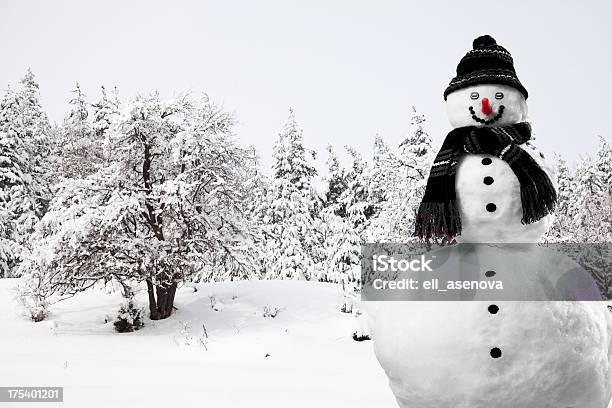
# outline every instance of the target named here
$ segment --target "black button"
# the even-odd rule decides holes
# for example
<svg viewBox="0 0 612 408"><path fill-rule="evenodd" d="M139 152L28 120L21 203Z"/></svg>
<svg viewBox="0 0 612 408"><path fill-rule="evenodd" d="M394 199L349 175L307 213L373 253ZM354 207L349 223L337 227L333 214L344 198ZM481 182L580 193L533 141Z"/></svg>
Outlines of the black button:
<svg viewBox="0 0 612 408"><path fill-rule="evenodd" d="M489 313L493 314L497 314L499 310L499 308L498 306L493 304L494 305L490 305L488 308Z"/></svg>
<svg viewBox="0 0 612 408"><path fill-rule="evenodd" d="M496 347L490 350L490 354L492 358L496 359L501 357L502 353L500 349Z"/></svg>
<svg viewBox="0 0 612 408"><path fill-rule="evenodd" d="M487 185L491 185L494 181L494 179L492 177L488 176L484 178L483 182Z"/></svg>
<svg viewBox="0 0 612 408"><path fill-rule="evenodd" d="M496 205L493 203L488 203L486 206L486 210L489 212L493 212L496 211Z"/></svg>
<svg viewBox="0 0 612 408"><path fill-rule="evenodd" d="M495 276L496 272L492 270L490 270L485 272L485 276L490 278L491 277Z"/></svg>
<svg viewBox="0 0 612 408"><path fill-rule="evenodd" d="M481 162L482 162L483 165L489 165L493 162L492 161L490 158L486 157L484 158L483 158Z"/></svg>

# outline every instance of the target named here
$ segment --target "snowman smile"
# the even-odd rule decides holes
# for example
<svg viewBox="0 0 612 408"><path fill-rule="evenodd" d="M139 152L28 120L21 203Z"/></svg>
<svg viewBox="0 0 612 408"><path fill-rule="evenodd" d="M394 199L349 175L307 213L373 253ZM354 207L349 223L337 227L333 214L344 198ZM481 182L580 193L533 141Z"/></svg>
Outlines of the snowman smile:
<svg viewBox="0 0 612 408"><path fill-rule="evenodd" d="M493 118L488 120L479 118L476 114L473 107L471 106L470 105L469 110L471 114L472 119L477 122L480 123L487 125L491 124L497 121L502 118L505 107L503 106L505 105L501 105L498 110L498 112Z"/></svg>

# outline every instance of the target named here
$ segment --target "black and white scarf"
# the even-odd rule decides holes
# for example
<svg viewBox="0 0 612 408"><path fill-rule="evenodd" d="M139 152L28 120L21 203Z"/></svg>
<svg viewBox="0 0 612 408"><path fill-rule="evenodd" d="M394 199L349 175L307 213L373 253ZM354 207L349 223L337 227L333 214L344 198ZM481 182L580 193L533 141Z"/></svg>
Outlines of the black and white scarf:
<svg viewBox="0 0 612 408"><path fill-rule="evenodd" d="M519 146L531 139L531 126L526 121L518 124L496 127L480 127L470 126L454 129L447 136L433 164L427 183L425 193L416 215L415 236L425 239L434 238L451 238L461 234L461 219L456 199L455 180L457 162L463 154L486 154L496 156L508 163L520 182L521 199L523 212L522 223L527 224L535 222L554 211L557 197L554 187L548 176L528 153Z"/></svg>

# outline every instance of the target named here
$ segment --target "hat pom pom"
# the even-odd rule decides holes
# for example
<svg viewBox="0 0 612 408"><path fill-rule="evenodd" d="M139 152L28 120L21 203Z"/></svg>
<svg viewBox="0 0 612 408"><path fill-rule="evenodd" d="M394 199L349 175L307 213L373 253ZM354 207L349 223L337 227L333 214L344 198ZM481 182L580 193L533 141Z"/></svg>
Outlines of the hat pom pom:
<svg viewBox="0 0 612 408"><path fill-rule="evenodd" d="M475 49L482 48L494 45L496 45L496 42L494 38L488 35L484 35L477 38L473 41L473 48Z"/></svg>

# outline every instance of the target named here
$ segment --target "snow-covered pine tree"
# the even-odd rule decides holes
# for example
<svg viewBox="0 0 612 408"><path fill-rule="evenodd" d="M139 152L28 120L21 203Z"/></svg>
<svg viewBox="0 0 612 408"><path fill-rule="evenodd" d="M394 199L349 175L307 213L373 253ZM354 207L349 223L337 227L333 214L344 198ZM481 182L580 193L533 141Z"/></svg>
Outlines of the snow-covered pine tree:
<svg viewBox="0 0 612 408"><path fill-rule="evenodd" d="M116 87L114 97L109 98L105 87L101 85L101 96L100 100L92 105L93 110L92 129L99 141L102 140L109 129L110 129L113 122L119 115L120 106L117 93L116 92Z"/></svg>
<svg viewBox="0 0 612 408"><path fill-rule="evenodd" d="M82 179L65 179L61 184L48 212L33 235L33 252L20 268L27 276L21 289L24 298L35 299L31 304L36 307L89 288L98 282L117 281L128 289L131 281L147 282L151 319L163 319L171 316L177 283L202 272L206 280L249 277L254 271L250 255L250 245L253 229L246 213L246 179L251 176L254 160L251 150L240 147L233 139L233 116L221 110L206 98L197 101L184 96L165 102L156 93L149 96L138 96L128 103L123 116L109 130L109 165Z"/></svg>
<svg viewBox="0 0 612 408"><path fill-rule="evenodd" d="M54 163L51 156L54 140L50 139L52 135L50 122L41 104L39 86L32 71L28 68L24 77L19 81L18 96L20 108L19 118L22 137L26 140L26 144L31 146L31 152L29 158L33 176L39 185L40 189L38 192L38 204L44 213L51 196L50 185L55 181L51 170Z"/></svg>
<svg viewBox="0 0 612 408"><path fill-rule="evenodd" d="M395 190L395 202L401 202L394 216L394 220L397 226L395 239L406 239L412 236L414 231L415 215L425 190L428 175L436 154L436 150L433 146L431 138L425 128L426 117L413 107L412 109L411 124L412 130L400 145L398 154L399 164L399 178L401 182L401 188Z"/></svg>
<svg viewBox="0 0 612 408"><path fill-rule="evenodd" d="M304 146L303 137L303 130L298 126L293 109L290 109L288 120L285 124L279 136L279 142L276 147L275 153L274 176L279 179L282 178L287 180L296 187L299 191L310 191L313 177L317 174L315 167L311 164Z"/></svg>
<svg viewBox="0 0 612 408"><path fill-rule="evenodd" d="M607 191L609 194L612 190L612 148L609 142L604 138L600 136L600 141L595 164L599 173L603 186L602 187L603 191Z"/></svg>
<svg viewBox="0 0 612 408"><path fill-rule="evenodd" d="M323 245L326 251L326 258L318 276L319 280L335 282L341 282L356 281L359 277L356 268L360 261L360 249L361 241L359 236L352 227L351 222L347 217L346 206L341 200L348 188L347 172L341 165L332 147L328 145L328 150L326 185L326 198L325 207L322 213L323 224L321 230L324 234Z"/></svg>
<svg viewBox="0 0 612 408"><path fill-rule="evenodd" d="M612 232L610 227L612 223L610 219L612 196L612 151L609 143L602 137L595 157L589 156L580 159L574 172L570 171L565 161L560 156L556 158L556 167L558 179L558 196L559 200L555 214L556 218L551 230L546 236L546 240L550 241L583 243L588 242L612 242Z"/></svg>
<svg viewBox="0 0 612 408"><path fill-rule="evenodd" d="M35 156L31 159L35 159L36 166L41 166L45 170L46 163L45 162L51 151L51 141L49 139L50 123L46 114L42 108L40 101L40 95L39 86L34 75L29 68L25 75L20 81L21 88L19 94L21 102L21 118L25 133L25 137L29 138L31 143L35 148Z"/></svg>
<svg viewBox="0 0 612 408"><path fill-rule="evenodd" d="M397 174L398 160L385 143L381 136L377 134L375 138L373 150L373 158L371 163L367 168L367 178L370 200L374 206L375 216L379 215L389 198L391 191L397 188Z"/></svg>
<svg viewBox="0 0 612 408"><path fill-rule="evenodd" d="M399 180L399 160L390 150L378 133L375 137L372 162L366 167L369 195L374 206L374 214L367 226L365 237L366 241L386 241L391 234L390 229L394 228L393 221L387 217L395 212L390 210L392 206L400 204L390 199L397 196L396 191L404 185L403 180Z"/></svg>
<svg viewBox="0 0 612 408"><path fill-rule="evenodd" d="M340 164L338 158L331 145L327 145L328 157L326 164L328 169L328 173L326 178L325 207L327 209L331 209L333 213L343 218L346 216L346 209L344 205L340 200L342 195L348 188L348 183L346 171Z"/></svg>
<svg viewBox="0 0 612 408"><path fill-rule="evenodd" d="M612 153L606 140L602 138L598 151L595 157L588 156L580 160L573 174L569 172L564 161L558 158L557 168L558 172L558 192L559 202L557 206L555 223L546 238L547 241L559 242L564 252L576 260L592 274L604 296L612 297L612 277L610 273L612 269L610 246L612 242L612 187L609 182L612 171Z"/></svg>
<svg viewBox="0 0 612 408"><path fill-rule="evenodd" d="M90 121L87 100L77 81L75 88L72 92L72 96L69 101L69 109L61 126L60 131L59 139L56 144L55 158L57 162L57 169L59 177L74 178L81 178L94 173L101 162L102 152L102 144L100 140L92 129L92 125Z"/></svg>
<svg viewBox="0 0 612 408"><path fill-rule="evenodd" d="M309 162L303 142L303 131L297 124L293 110L290 110L289 118L280 133L273 152L273 178L270 186L264 218L266 241L266 278L312 279L316 265L324 258L319 225L320 221L318 213L320 208L319 198L312 185L312 180L316 173L314 166Z"/></svg>
<svg viewBox="0 0 612 408"><path fill-rule="evenodd" d="M29 236L38 221L46 211L50 194L48 186L47 172L50 126L39 102L38 85L29 69L17 90L8 89L0 102L0 223L0 276L14 276L24 253Z"/></svg>
<svg viewBox="0 0 612 408"><path fill-rule="evenodd" d="M27 237L19 231L21 225L20 218L31 226L37 221L35 213L36 204L32 199L30 192L30 176L31 170L29 160L31 150L23 136L19 121L20 111L19 100L16 94L9 87L0 102L0 277L11 277L21 258L22 246Z"/></svg>
<svg viewBox="0 0 612 408"><path fill-rule="evenodd" d="M359 267L361 258L361 239L355 230L350 224L348 220L341 217L330 211L325 217L327 227L329 231L326 242L327 252L327 260L325 267L320 276L321 280L336 282L353 282L359 280L360 276L360 271Z"/></svg>
<svg viewBox="0 0 612 408"><path fill-rule="evenodd" d="M592 157L587 157L580 160L576 168L574 177L576 181L572 199L570 201L570 206L569 211L573 216L570 234L572 241L579 242L588 242L596 237L590 236L592 231L592 202L599 203L602 193L602 184L596 166Z"/></svg>
<svg viewBox="0 0 612 408"><path fill-rule="evenodd" d="M267 236L268 230L265 220L267 210L271 207L268 201L271 197L270 191L271 185L270 179L260 171L255 147L251 146L252 155L257 159L256 163L253 169L253 175L247 182L246 190L251 193L247 203L247 211L248 215L256 226L255 230L256 234L255 244L257 248L257 252L252 255L255 261L258 276L265 276L267 259L265 249L266 242L273 237Z"/></svg>
<svg viewBox="0 0 612 408"><path fill-rule="evenodd" d="M368 164L364 162L360 154L353 147L347 146L345 147L352 160L352 165L348 172L347 177L348 187L340 197L340 202L346 207L346 219L351 227L359 235L362 240L365 240L365 233L369 220L374 216L376 208L369 193L370 191L368 184L370 180L366 169Z"/></svg>
<svg viewBox="0 0 612 408"><path fill-rule="evenodd" d="M49 120L41 105L39 85L30 68L19 82L20 87L18 94L21 106L20 115L23 136L32 148L29 159L31 163L32 175L37 186L37 203L41 216L45 212L52 195L50 186L55 182L53 171L54 162L52 156L52 147L55 142L52 138L53 134Z"/></svg>
<svg viewBox="0 0 612 408"><path fill-rule="evenodd" d="M415 107L412 107L411 121L412 131L400 144L399 149L399 156L402 161L402 165L412 169L423 177L424 175L422 171L416 164L419 162L414 160L420 158L432 154L432 143L429 135L424 128L424 124L426 121L425 115L419 113Z"/></svg>
<svg viewBox="0 0 612 408"><path fill-rule="evenodd" d="M406 242L412 240L416 212L425 188L427 176L435 155L430 137L424 128L425 117L412 107L411 125L412 129L400 144L397 152L387 164L384 171L387 176L386 188L387 200L381 205L381 209L369 230L369 240L377 242Z"/></svg>
<svg viewBox="0 0 612 408"><path fill-rule="evenodd" d="M555 221L546 235L545 240L551 242L560 242L572 240L571 234L575 208L571 204L572 197L575 186L575 182L566 162L560 155L555 155L555 172L557 176L557 205L555 211Z"/></svg>
<svg viewBox="0 0 612 408"><path fill-rule="evenodd" d="M571 200L573 213L573 237L576 242L612 242L612 175L612 153L610 145L605 139L601 138L596 157L583 159L578 165L576 170L574 196Z"/></svg>

